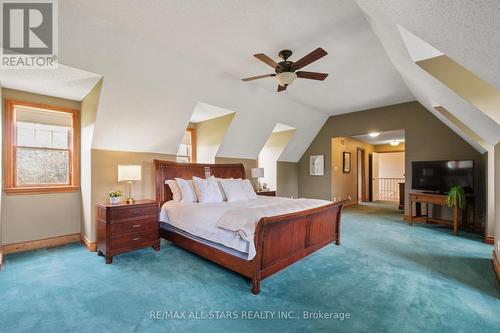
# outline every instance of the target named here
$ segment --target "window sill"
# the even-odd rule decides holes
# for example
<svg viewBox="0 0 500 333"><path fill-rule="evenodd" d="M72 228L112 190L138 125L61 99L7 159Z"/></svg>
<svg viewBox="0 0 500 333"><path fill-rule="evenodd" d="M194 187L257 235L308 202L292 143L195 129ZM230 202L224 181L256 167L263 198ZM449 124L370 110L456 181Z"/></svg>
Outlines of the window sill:
<svg viewBox="0 0 500 333"><path fill-rule="evenodd" d="M8 195L13 195L34 194L46 194L55 193L72 192L76 192L81 188L78 186L54 186L52 187L28 187L8 188L4 188L5 193Z"/></svg>

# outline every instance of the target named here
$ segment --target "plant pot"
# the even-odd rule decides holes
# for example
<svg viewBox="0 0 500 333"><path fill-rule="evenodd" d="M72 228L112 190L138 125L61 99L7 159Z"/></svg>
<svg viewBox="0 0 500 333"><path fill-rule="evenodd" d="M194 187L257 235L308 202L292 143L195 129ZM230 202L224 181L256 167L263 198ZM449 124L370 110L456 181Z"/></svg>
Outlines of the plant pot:
<svg viewBox="0 0 500 333"><path fill-rule="evenodd" d="M110 204L116 204L120 203L120 197L109 197L109 200Z"/></svg>

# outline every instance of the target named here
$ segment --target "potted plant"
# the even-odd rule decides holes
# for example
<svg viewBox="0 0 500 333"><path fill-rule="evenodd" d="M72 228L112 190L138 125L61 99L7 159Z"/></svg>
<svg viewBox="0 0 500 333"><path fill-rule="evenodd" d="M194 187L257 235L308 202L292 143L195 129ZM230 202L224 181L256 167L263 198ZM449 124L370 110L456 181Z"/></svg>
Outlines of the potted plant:
<svg viewBox="0 0 500 333"><path fill-rule="evenodd" d="M449 190L446 202L449 207L453 207L458 206L459 208L463 208L465 204L465 192L463 188L459 186L454 186Z"/></svg>
<svg viewBox="0 0 500 333"><path fill-rule="evenodd" d="M118 191L111 191L108 193L109 199L110 204L118 204L120 202L120 198L122 195L121 191L117 190Z"/></svg>

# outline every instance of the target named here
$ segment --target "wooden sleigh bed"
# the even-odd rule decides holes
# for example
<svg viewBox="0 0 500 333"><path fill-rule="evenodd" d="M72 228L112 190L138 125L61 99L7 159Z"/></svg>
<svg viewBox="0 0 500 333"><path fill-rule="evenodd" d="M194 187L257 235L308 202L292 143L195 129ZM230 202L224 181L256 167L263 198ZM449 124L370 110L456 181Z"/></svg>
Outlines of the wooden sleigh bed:
<svg viewBox="0 0 500 333"><path fill-rule="evenodd" d="M256 254L252 260L247 260L230 254L206 244L169 230L160 229L160 236L176 245L188 250L231 270L251 279L252 283L251 291L255 294L259 294L261 280L279 271L315 251L333 242L338 246L340 242L340 225L342 202L338 202L315 208L289 214L262 218L256 226L254 242L255 242ZM160 207L167 201L172 200L172 193L165 180L177 178L190 179L194 176L205 178L212 175L219 178L245 178L244 168L242 164L195 164L177 163L168 161L154 160L154 164L156 184L156 199Z"/></svg>

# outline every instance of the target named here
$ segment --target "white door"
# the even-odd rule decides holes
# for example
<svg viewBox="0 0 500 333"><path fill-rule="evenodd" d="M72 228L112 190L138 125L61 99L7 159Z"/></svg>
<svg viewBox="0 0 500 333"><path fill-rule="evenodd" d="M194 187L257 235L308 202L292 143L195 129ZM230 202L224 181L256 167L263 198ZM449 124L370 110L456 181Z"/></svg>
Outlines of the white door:
<svg viewBox="0 0 500 333"><path fill-rule="evenodd" d="M374 152L372 155L372 180L371 178L372 184L372 195L373 201L375 201L379 200L379 180L378 182L379 174L379 158L378 153Z"/></svg>

